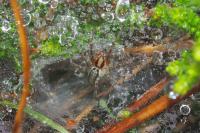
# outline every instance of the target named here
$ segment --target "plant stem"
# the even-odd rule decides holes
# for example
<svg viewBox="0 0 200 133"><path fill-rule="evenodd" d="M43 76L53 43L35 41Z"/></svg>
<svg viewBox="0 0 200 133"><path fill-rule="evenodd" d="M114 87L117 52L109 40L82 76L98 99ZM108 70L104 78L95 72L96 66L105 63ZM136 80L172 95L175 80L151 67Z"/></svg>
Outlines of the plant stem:
<svg viewBox="0 0 200 133"><path fill-rule="evenodd" d="M134 112L146 104L151 100L157 96L163 89L166 84L168 83L169 79L170 78L165 78L163 79L155 85L153 86L144 93L141 98L140 98L136 101L130 104L127 108L129 111Z"/></svg>
<svg viewBox="0 0 200 133"><path fill-rule="evenodd" d="M21 52L22 57L23 69L23 87L22 94L18 108L18 110L16 114L13 129L13 133L19 133L20 131L20 126L22 122L23 118L23 111L26 105L26 99L29 95L29 91L30 73L30 65L29 50L29 46L27 37L24 25L23 18L21 15L20 8L19 4L18 4L17 0L10 0L10 4L14 14L15 20L16 23L19 36Z"/></svg>
<svg viewBox="0 0 200 133"><path fill-rule="evenodd" d="M155 45L154 47L155 44L150 44L142 46L135 47L131 48L124 48L125 53L134 54L140 53L145 54L149 56L152 56L153 52L157 51L161 52L165 52L170 50L174 50L174 51L178 50L189 49L192 47L194 42L193 41L190 36L186 35L183 36L176 41L174 42L168 42L168 41L164 43L168 43L166 44L156 44L156 47Z"/></svg>

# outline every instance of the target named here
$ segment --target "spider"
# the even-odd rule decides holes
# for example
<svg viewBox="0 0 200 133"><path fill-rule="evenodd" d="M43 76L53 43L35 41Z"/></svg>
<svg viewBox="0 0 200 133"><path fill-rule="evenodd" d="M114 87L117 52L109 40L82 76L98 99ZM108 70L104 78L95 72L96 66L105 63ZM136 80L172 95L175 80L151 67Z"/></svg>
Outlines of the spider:
<svg viewBox="0 0 200 133"><path fill-rule="evenodd" d="M91 63L91 68L88 73L88 80L90 84L94 85L95 89L95 93L97 94L99 80L103 78L102 77L106 76L109 72L110 65L110 61L109 59L111 55L112 51L111 47L110 49L107 53L103 51L98 51L97 53L93 54L92 49L93 51L93 46L91 43L90 47L90 51L91 59L90 57Z"/></svg>

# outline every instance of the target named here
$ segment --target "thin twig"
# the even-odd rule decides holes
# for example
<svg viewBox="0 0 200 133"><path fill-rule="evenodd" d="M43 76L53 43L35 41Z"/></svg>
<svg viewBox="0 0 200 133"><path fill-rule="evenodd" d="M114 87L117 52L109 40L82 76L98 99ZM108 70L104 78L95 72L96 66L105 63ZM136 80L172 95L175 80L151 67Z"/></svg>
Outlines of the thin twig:
<svg viewBox="0 0 200 133"><path fill-rule="evenodd" d="M67 120L67 128L70 129L71 129L78 125L82 119L88 115L92 110L95 105L96 102L93 101L93 103L84 108L82 112L74 119Z"/></svg>
<svg viewBox="0 0 200 133"><path fill-rule="evenodd" d="M13 133L19 133L21 129L20 127L23 119L23 112L24 108L26 105L26 99L29 95L30 94L29 91L30 73L30 65L29 50L29 46L27 37L23 21L23 17L21 15L20 11L20 7L17 1L18 0L10 0L10 4L13 11L16 23L19 36L21 51L23 67L23 82L24 86L23 87L22 94L18 108L18 110L15 117L15 120L13 128Z"/></svg>
<svg viewBox="0 0 200 133"><path fill-rule="evenodd" d="M144 53L148 55L148 56L153 55L151 54L155 51L160 51L158 52L164 51L167 49L163 46L165 45L156 45L158 46L149 45L145 46L147 45L143 46L140 46L132 48L124 48L124 51L127 53Z"/></svg>
<svg viewBox="0 0 200 133"><path fill-rule="evenodd" d="M147 104L147 103L158 95L164 88L164 86L168 83L169 79L170 78L165 78L163 79L155 85L153 86L149 89L136 101L130 104L127 108L129 111L134 112L139 109L143 106Z"/></svg>
<svg viewBox="0 0 200 133"><path fill-rule="evenodd" d="M175 50L189 49L191 48L194 42L193 41L190 37L191 36L186 35L184 36L183 36L175 42L172 43L166 42L170 44L153 44L141 46L130 48L124 48L124 51L127 53L131 54L140 53L145 54L149 56L151 56L152 55L154 51L165 52L169 50L173 50L177 51Z"/></svg>

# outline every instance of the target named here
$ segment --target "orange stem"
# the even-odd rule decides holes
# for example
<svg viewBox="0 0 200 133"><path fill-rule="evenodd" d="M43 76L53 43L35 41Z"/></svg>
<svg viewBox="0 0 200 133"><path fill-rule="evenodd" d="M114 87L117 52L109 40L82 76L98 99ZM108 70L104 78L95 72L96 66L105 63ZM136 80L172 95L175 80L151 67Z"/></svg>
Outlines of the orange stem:
<svg viewBox="0 0 200 133"><path fill-rule="evenodd" d="M13 133L19 133L21 130L21 125L23 118L23 112L24 108L26 105L26 99L29 95L30 94L29 91L30 73L30 66L29 49L29 45L27 37L26 32L24 25L23 18L21 15L20 11L20 7L17 1L18 0L10 0L10 4L13 11L16 23L19 36L21 52L22 57L23 69L23 87L22 94L18 108L15 118L13 129Z"/></svg>
<svg viewBox="0 0 200 133"><path fill-rule="evenodd" d="M70 129L71 129L78 125L82 119L88 115L92 110L95 105L94 103L90 105L89 105L85 108L83 110L75 119L71 119L67 120L66 124L67 122L67 128Z"/></svg>
<svg viewBox="0 0 200 133"><path fill-rule="evenodd" d="M130 117L123 120L119 122L107 130L105 130L100 133L123 133L130 129L135 127L136 126L149 119L150 119L155 116L162 112L166 109L172 106L193 93L198 92L200 91L200 85L196 87L186 95L182 97L178 97L178 98L174 100L169 98L168 95L165 95L161 97L145 108L143 109L139 112L135 114Z"/></svg>
<svg viewBox="0 0 200 133"><path fill-rule="evenodd" d="M146 104L155 97L163 90L164 86L168 83L169 79L167 78L165 78L163 79L155 85L153 86L147 91L141 96L143 97L141 97L136 101L130 104L127 108L129 111L134 112L138 109L145 105Z"/></svg>
<svg viewBox="0 0 200 133"><path fill-rule="evenodd" d="M144 53L148 55L148 56L153 55L151 54L155 51L163 52L161 51L166 51L167 49L162 45L152 46L154 45L148 45L146 46L140 46L132 48L124 48L124 51L127 53Z"/></svg>
<svg viewBox="0 0 200 133"><path fill-rule="evenodd" d="M193 40L191 40L190 36L186 35L182 37L175 42L174 43L170 42L167 41L170 41L166 38L167 39L166 42L168 44L157 44L155 45L157 46L153 46L156 44L144 45L145 46L139 46L131 48L124 48L125 53L134 54L140 53L145 54L149 56L151 56L152 55L154 51L165 52L169 50L173 50L177 51L175 50L190 49L193 45Z"/></svg>

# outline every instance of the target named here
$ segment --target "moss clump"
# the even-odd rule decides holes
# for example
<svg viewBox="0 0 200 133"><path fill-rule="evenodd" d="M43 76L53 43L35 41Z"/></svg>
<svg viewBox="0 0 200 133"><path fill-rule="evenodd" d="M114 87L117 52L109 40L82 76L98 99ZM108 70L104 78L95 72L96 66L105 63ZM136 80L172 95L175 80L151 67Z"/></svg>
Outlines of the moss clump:
<svg viewBox="0 0 200 133"><path fill-rule="evenodd" d="M174 84L174 91L179 94L182 95L186 94L194 85L198 83L200 79L200 74L199 76L200 70L199 68L200 64L200 26L199 28L200 22L200 18L195 11L196 11L197 7L199 8L200 6L200 1L196 0L192 1L186 0L178 0L174 3L174 7L171 7L165 4L166 5L159 5L154 9L155 15L154 13L153 19L166 24L171 25L175 25L189 33L194 37L196 41L191 51L186 51L182 53L181 59L171 62L166 69L170 74L170 75L178 77ZM189 8L192 7L194 8Z"/></svg>
<svg viewBox="0 0 200 133"><path fill-rule="evenodd" d="M200 19L198 15L191 9L186 8L182 7L179 7L171 8L166 5L159 5L161 6L157 6L155 9L154 19L159 20L163 23L170 25L174 24L180 28L181 28L190 33L196 37L200 37L200 26L199 28L200 23Z"/></svg>
<svg viewBox="0 0 200 133"><path fill-rule="evenodd" d="M193 10L198 11L200 6L200 1L198 0L176 0L175 2L175 6L181 6L187 8L189 8Z"/></svg>
<svg viewBox="0 0 200 133"><path fill-rule="evenodd" d="M200 78L199 73L200 72L199 67L200 63L195 61L192 56L193 53L188 51L186 51L182 53L182 58L180 59L169 63L168 67L166 68L167 72L168 72L173 76L177 76L177 79L175 83L174 84L174 91L179 94L183 95L187 93L193 86L194 85L198 82Z"/></svg>
<svg viewBox="0 0 200 133"><path fill-rule="evenodd" d="M199 38L196 43L193 49L193 57L196 61L200 62L200 38Z"/></svg>
<svg viewBox="0 0 200 133"><path fill-rule="evenodd" d="M58 56L62 54L63 53L63 49L61 45L57 42L55 41L50 40L45 42L44 42L41 47L41 49L40 49L42 54L44 55L51 56Z"/></svg>

